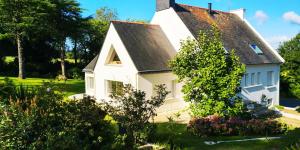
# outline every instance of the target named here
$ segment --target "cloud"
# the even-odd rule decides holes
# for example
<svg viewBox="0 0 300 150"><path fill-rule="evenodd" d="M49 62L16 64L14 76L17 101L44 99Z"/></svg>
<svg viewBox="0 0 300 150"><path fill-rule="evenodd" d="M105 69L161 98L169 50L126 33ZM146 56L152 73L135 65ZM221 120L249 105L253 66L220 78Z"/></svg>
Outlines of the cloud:
<svg viewBox="0 0 300 150"><path fill-rule="evenodd" d="M262 24L267 21L269 17L268 16L264 11L260 10L259 10L257 11L256 12L254 17L260 25L261 24Z"/></svg>
<svg viewBox="0 0 300 150"><path fill-rule="evenodd" d="M279 36L275 36L267 38L266 37L266 41L270 43L273 48L276 49L280 46L279 45L286 41L290 40L291 38L291 37L284 35L277 35Z"/></svg>
<svg viewBox="0 0 300 150"><path fill-rule="evenodd" d="M292 23L300 25L300 15L299 15L296 13L292 11L290 11L283 14L283 19Z"/></svg>

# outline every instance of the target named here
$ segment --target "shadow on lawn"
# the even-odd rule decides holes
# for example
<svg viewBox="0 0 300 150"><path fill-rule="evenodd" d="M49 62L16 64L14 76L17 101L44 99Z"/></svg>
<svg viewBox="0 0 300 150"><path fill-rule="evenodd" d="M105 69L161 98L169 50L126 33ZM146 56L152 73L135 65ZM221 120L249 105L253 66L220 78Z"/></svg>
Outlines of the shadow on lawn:
<svg viewBox="0 0 300 150"><path fill-rule="evenodd" d="M259 136L232 136L218 137L213 137L201 138L197 136L192 135L186 131L186 124L176 124L174 129L171 134L174 140L174 144L182 147L189 150L199 150L197 149L205 150L207 149L222 150L226 149L231 150L259 150L264 149L269 150L267 149L277 150L284 149L298 141L300 138L300 128L290 129L285 135L281 135L282 139L277 140L263 141L250 141L242 142L224 143L213 145L212 146L204 144L204 141L219 141L234 140L250 138L254 138ZM170 132L169 123L159 123L157 128L156 143L165 144L167 145L169 143L168 140L170 136Z"/></svg>

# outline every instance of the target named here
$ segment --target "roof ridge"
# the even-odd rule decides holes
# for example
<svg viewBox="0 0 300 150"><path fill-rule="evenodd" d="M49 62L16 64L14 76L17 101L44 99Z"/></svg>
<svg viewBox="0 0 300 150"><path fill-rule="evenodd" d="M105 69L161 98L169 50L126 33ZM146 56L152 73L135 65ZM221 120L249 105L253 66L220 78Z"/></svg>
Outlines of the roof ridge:
<svg viewBox="0 0 300 150"><path fill-rule="evenodd" d="M119 20L114 20L110 22L115 23L121 23L134 24L145 25L149 25L158 26L160 25L148 23L138 22L127 21Z"/></svg>
<svg viewBox="0 0 300 150"><path fill-rule="evenodd" d="M184 4L175 3L180 6L192 7L200 9L208 10L208 8L201 7L199 6L195 6ZM232 13L224 11L212 9L212 11L218 12L221 13L231 14Z"/></svg>

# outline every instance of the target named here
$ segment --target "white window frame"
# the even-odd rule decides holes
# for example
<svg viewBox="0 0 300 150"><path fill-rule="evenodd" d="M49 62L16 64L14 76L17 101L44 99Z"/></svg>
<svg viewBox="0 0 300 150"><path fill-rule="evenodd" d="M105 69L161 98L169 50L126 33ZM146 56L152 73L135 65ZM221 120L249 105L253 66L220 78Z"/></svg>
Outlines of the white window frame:
<svg viewBox="0 0 300 150"><path fill-rule="evenodd" d="M250 83L252 87L253 86L256 84L255 81L255 73L251 73Z"/></svg>
<svg viewBox="0 0 300 150"><path fill-rule="evenodd" d="M122 83L124 87L124 83L119 81L109 80L105 80L106 87L105 90L105 94L106 96L110 96L111 95L113 91L112 87L112 83L115 82Z"/></svg>
<svg viewBox="0 0 300 150"><path fill-rule="evenodd" d="M257 85L260 85L261 83L261 72L257 72L257 76L256 81Z"/></svg>
<svg viewBox="0 0 300 150"><path fill-rule="evenodd" d="M249 74L247 72L244 76L244 83L245 87L249 86L249 81L248 83L249 79Z"/></svg>
<svg viewBox="0 0 300 150"><path fill-rule="evenodd" d="M275 84L275 76L274 71L267 71L267 86L274 86Z"/></svg>
<svg viewBox="0 0 300 150"><path fill-rule="evenodd" d="M94 90L95 88L95 78L92 76L87 76L86 79L86 88L89 90Z"/></svg>

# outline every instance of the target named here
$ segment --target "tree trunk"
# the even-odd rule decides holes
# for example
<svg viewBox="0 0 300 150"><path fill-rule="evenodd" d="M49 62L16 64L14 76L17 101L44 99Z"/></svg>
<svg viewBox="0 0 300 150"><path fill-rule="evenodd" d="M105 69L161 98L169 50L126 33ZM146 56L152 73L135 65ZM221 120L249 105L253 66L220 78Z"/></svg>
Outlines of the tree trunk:
<svg viewBox="0 0 300 150"><path fill-rule="evenodd" d="M65 78L66 78L65 69L66 71L65 66L65 45L64 41L61 45L61 55L60 53L61 61L61 68L62 74L61 75Z"/></svg>
<svg viewBox="0 0 300 150"><path fill-rule="evenodd" d="M76 67L78 62L77 59L78 59L77 54L77 41L75 38L74 43L73 53L74 55L75 65Z"/></svg>
<svg viewBox="0 0 300 150"><path fill-rule="evenodd" d="M21 79L25 79L24 70L25 70L24 65L23 49L22 44L22 40L20 35L18 34L17 33L16 40L17 44L18 56L18 60L19 72L18 77Z"/></svg>

